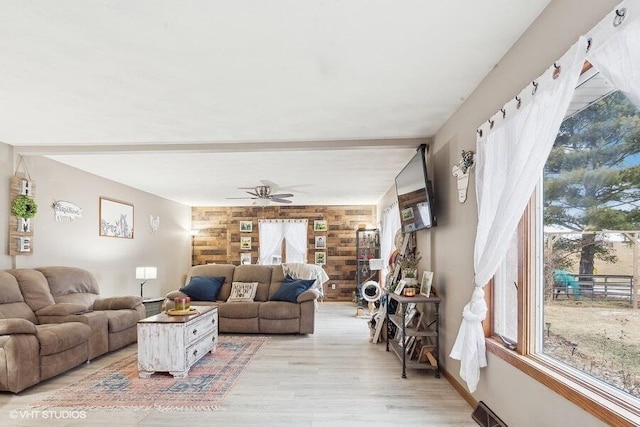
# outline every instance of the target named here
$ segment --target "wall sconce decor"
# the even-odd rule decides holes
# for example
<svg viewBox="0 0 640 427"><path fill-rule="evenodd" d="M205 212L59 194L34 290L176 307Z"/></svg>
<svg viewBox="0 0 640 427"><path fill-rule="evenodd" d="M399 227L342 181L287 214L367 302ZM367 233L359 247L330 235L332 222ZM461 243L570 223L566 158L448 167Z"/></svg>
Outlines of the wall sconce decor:
<svg viewBox="0 0 640 427"><path fill-rule="evenodd" d="M474 153L473 151L468 151L462 150L461 160L458 164L453 166L452 171L452 175L457 178L458 198L460 203L465 203L467 196L467 192L469 180L469 175L471 170L475 164Z"/></svg>
<svg viewBox="0 0 640 427"><path fill-rule="evenodd" d="M136 267L136 279L143 280L143 281L140 285L140 296L143 297L143 287L146 282L150 279L157 279L157 267Z"/></svg>

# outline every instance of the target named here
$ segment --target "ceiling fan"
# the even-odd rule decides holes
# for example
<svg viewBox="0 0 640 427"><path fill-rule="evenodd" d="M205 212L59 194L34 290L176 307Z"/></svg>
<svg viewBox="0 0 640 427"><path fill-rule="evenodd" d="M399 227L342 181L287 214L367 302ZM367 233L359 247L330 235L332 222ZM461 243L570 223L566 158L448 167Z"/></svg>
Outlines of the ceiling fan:
<svg viewBox="0 0 640 427"><path fill-rule="evenodd" d="M263 180L260 182L263 184L255 187L244 187L238 188L246 191L252 197L230 197L226 199L251 199L255 200L254 204L265 206L271 201L279 203L289 204L293 201L286 199L295 195L288 193L273 194L274 191L277 191L281 188L269 181Z"/></svg>

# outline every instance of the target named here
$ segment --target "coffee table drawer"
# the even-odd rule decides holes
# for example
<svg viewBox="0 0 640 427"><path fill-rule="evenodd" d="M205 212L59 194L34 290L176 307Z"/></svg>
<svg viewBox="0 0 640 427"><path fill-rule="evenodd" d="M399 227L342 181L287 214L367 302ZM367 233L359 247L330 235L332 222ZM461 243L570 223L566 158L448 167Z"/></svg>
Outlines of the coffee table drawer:
<svg viewBox="0 0 640 427"><path fill-rule="evenodd" d="M202 357L210 351L214 351L215 349L217 337L215 333L211 333L207 336L206 336L200 341L194 344L187 348L186 355L188 367L192 365Z"/></svg>
<svg viewBox="0 0 640 427"><path fill-rule="evenodd" d="M190 345L194 343L217 328L217 317L215 312L211 312L206 314L200 319L196 320L193 324L188 325L187 331L187 345Z"/></svg>

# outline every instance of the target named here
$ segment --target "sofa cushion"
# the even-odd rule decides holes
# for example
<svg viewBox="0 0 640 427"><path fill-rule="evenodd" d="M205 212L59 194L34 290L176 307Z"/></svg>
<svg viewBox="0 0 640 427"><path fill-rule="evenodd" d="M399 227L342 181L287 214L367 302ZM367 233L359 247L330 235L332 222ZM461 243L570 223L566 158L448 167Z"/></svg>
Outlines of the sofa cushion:
<svg viewBox="0 0 640 427"><path fill-rule="evenodd" d="M315 280L311 279L310 280L300 279L292 279L291 277L287 276L278 289L270 298L271 301L283 301L296 303L299 295L310 288L314 284Z"/></svg>
<svg viewBox="0 0 640 427"><path fill-rule="evenodd" d="M222 303L218 305L218 313L219 317L230 318L244 319L251 318L257 318L259 314L259 309L262 303L260 302L242 302L240 303Z"/></svg>
<svg viewBox="0 0 640 427"><path fill-rule="evenodd" d="M207 264L203 265L199 265L191 267L187 274L185 285L189 283L191 277L194 276L219 277L224 277L225 279L218 297L219 300L226 301L230 293L234 273L236 266L232 264Z"/></svg>
<svg viewBox="0 0 640 427"><path fill-rule="evenodd" d="M233 276L233 282L258 282L258 288L257 288L254 300L257 301L269 301L269 288L272 282L273 267L269 265L241 265L235 268Z"/></svg>
<svg viewBox="0 0 640 427"><path fill-rule="evenodd" d="M28 320L37 325L38 321L32 309L27 304L24 299L17 281L16 277L5 271L0 271L0 318L20 318Z"/></svg>
<svg viewBox="0 0 640 427"><path fill-rule="evenodd" d="M93 305L94 300L98 297L100 292L97 280L90 271L74 267L57 266L37 268L46 278L52 294L56 302L61 303L71 303L82 304L89 308Z"/></svg>
<svg viewBox="0 0 640 427"><path fill-rule="evenodd" d="M243 302L250 302L254 301L254 300L258 286L258 282L235 282L235 280L232 284L231 294L227 300L228 303Z"/></svg>
<svg viewBox="0 0 640 427"><path fill-rule="evenodd" d="M77 322L70 322L66 323L37 325L37 336L40 343L40 356L50 355L59 353L77 346L83 343L87 343L87 352L88 350L88 341L91 334L91 330L89 326L83 323Z"/></svg>
<svg viewBox="0 0 640 427"><path fill-rule="evenodd" d="M268 301L270 302L265 302L260 305L259 316L262 319L285 319L300 318L300 305L287 302L277 301Z"/></svg>
<svg viewBox="0 0 640 427"><path fill-rule="evenodd" d="M14 269L9 271L17 280L21 291L24 297L25 301L31 308L35 312L45 307L55 304L54 298L51 292L46 277L40 272L33 269Z"/></svg>
<svg viewBox="0 0 640 427"><path fill-rule="evenodd" d="M225 278L221 277L192 276L188 285L179 290L188 296L193 300L198 301L216 301Z"/></svg>

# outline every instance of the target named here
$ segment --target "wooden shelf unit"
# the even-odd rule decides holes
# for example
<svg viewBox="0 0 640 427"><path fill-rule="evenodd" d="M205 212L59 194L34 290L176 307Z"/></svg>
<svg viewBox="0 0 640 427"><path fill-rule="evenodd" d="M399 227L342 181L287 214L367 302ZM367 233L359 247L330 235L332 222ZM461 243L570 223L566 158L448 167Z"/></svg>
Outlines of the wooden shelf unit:
<svg viewBox="0 0 640 427"><path fill-rule="evenodd" d="M400 296L393 293L387 293L389 301L386 314L387 326L386 351L392 349L402 362L402 378L406 378L406 371L407 367L411 369L422 369L435 370L435 377L440 378L438 358L439 358L439 305L441 301L440 297L434 296L427 297L423 295L418 295L411 297ZM407 325L405 317L408 311L407 307L409 303L432 305L434 309L432 320L427 322L426 326L419 323L415 326ZM428 346L430 356L427 362L421 362L411 359L407 360L407 352L400 342L407 343L409 337L414 337L420 339L422 346ZM392 299L400 305L401 315L389 313ZM400 341L390 339L392 323L400 332ZM426 311L426 306L422 311Z"/></svg>

